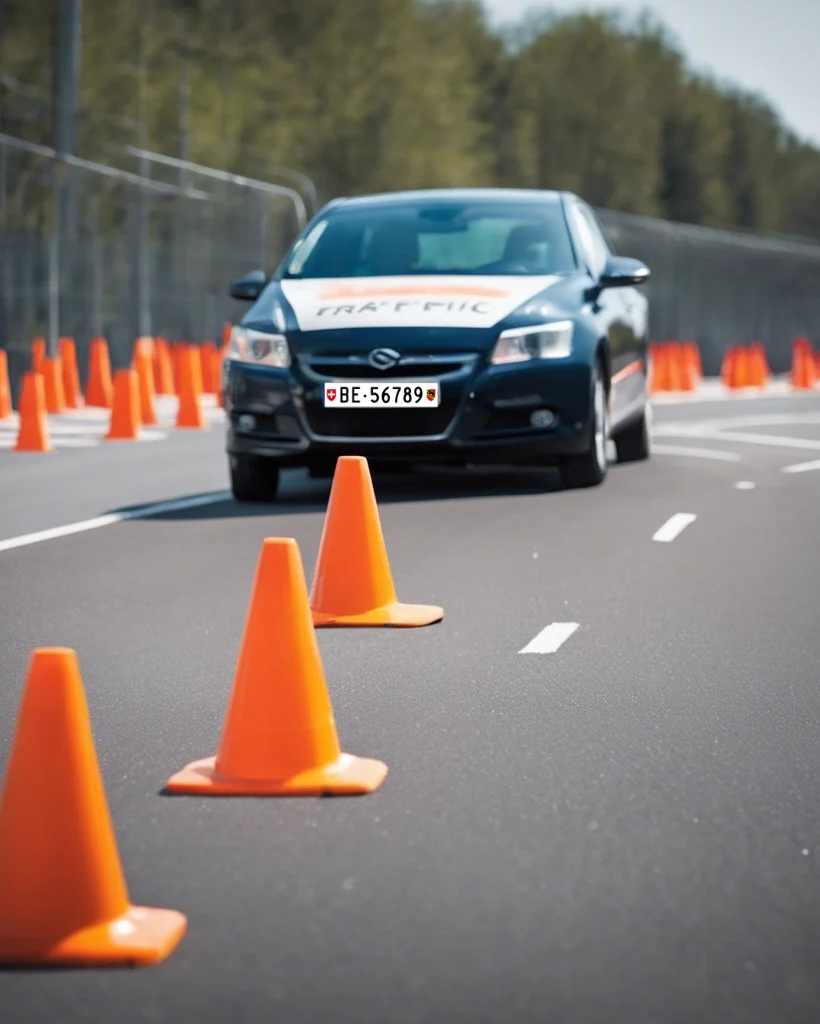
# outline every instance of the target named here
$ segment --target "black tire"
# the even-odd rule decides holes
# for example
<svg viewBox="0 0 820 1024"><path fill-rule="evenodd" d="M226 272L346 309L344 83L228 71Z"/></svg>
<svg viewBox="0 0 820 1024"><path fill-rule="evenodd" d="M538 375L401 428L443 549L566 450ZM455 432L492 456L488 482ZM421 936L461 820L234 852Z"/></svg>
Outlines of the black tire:
<svg viewBox="0 0 820 1024"><path fill-rule="evenodd" d="M644 410L639 419L632 423L613 438L617 453L618 463L626 463L647 460L651 454L652 432L652 423L651 406L648 399Z"/></svg>
<svg viewBox="0 0 820 1024"><path fill-rule="evenodd" d="M565 458L560 462L559 471L564 487L574 489L601 485L607 476L608 462L606 451L608 436L608 403L602 366L598 361L592 381L592 413L593 419L590 444L589 449L582 454Z"/></svg>
<svg viewBox="0 0 820 1024"><path fill-rule="evenodd" d="M240 502L257 503L266 503L275 501L277 495L279 482L279 467L269 459L245 455L232 455L229 459L229 466L232 492L235 499Z"/></svg>

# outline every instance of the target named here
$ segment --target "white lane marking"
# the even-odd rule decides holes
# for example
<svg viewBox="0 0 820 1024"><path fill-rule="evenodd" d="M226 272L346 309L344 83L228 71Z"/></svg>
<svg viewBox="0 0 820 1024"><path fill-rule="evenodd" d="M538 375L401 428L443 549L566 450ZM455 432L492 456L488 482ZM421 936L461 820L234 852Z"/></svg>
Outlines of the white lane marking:
<svg viewBox="0 0 820 1024"><path fill-rule="evenodd" d="M689 525L697 519L696 515L685 513L676 513L651 537L654 541L667 543L671 542Z"/></svg>
<svg viewBox="0 0 820 1024"><path fill-rule="evenodd" d="M820 460L819 460L802 463L794 464L782 468L782 472L792 474L820 470Z"/></svg>
<svg viewBox="0 0 820 1024"><path fill-rule="evenodd" d="M660 445L653 443L652 448L652 454L670 455L692 457L734 462L741 460L741 456L737 453L711 449L670 445Z"/></svg>
<svg viewBox="0 0 820 1024"><path fill-rule="evenodd" d="M715 431L715 439L768 446L801 449L820 451L820 440L816 440L783 436L763 435L731 431Z"/></svg>
<svg viewBox="0 0 820 1024"><path fill-rule="evenodd" d="M735 489L742 490L750 490L755 488L755 483L750 481L739 481L734 484Z"/></svg>
<svg viewBox="0 0 820 1024"><path fill-rule="evenodd" d="M526 646L518 653L535 653L540 654L555 653L562 645L579 627L578 623L556 623L551 624L544 629Z"/></svg>
<svg viewBox="0 0 820 1024"><path fill-rule="evenodd" d="M120 522L150 517L161 514L220 502L230 498L230 492L224 491L183 499L179 499L152 504L138 509L112 513L91 519L1 541L0 548L1 552L97 529Z"/></svg>

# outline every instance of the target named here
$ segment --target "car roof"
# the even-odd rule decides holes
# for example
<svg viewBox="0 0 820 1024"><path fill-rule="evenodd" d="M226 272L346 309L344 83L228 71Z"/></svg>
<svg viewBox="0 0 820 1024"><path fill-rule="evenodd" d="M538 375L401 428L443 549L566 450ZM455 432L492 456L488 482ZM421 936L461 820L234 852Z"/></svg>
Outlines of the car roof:
<svg viewBox="0 0 820 1024"><path fill-rule="evenodd" d="M343 207L348 208L414 204L420 201L426 202L483 201L533 204L560 203L563 196L569 197L569 193L553 190L520 189L508 188L443 188L438 189L403 191L373 194L335 199L326 205L326 209Z"/></svg>

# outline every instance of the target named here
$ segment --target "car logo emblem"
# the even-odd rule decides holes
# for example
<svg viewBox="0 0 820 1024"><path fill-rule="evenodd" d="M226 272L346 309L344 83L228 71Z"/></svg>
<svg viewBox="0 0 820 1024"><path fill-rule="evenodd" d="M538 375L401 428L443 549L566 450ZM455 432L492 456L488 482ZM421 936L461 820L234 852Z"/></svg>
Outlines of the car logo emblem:
<svg viewBox="0 0 820 1024"><path fill-rule="evenodd" d="M330 401L334 401L336 397L336 389L327 389L327 396Z"/></svg>
<svg viewBox="0 0 820 1024"><path fill-rule="evenodd" d="M368 359L369 364L377 369L386 370L396 366L401 360L401 355L393 349L375 349L369 354Z"/></svg>
<svg viewBox="0 0 820 1024"><path fill-rule="evenodd" d="M436 398L436 393L435 389L426 389L426 396L428 400L432 401Z"/></svg>

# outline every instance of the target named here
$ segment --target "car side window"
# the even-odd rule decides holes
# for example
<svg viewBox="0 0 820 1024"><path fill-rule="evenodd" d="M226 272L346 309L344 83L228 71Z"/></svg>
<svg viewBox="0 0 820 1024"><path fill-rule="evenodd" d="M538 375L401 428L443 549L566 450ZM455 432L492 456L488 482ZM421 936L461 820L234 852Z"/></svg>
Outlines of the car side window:
<svg viewBox="0 0 820 1024"><path fill-rule="evenodd" d="M599 277L602 273L610 255L609 248L597 221L591 211L583 205L576 203L573 209L574 219L589 267L594 276Z"/></svg>

